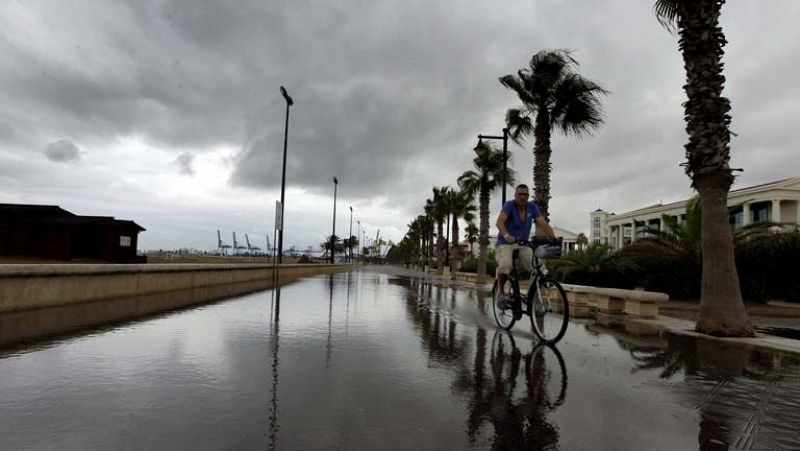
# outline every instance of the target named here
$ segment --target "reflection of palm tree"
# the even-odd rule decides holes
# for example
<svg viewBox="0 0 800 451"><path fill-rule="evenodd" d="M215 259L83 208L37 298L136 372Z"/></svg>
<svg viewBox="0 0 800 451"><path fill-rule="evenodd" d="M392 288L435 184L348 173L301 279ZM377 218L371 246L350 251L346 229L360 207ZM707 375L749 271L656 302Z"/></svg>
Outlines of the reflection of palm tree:
<svg viewBox="0 0 800 451"><path fill-rule="evenodd" d="M699 412L698 444L700 450L726 449L747 442L754 444L753 449L760 448L766 443L759 443L758 431L770 429L765 422L782 420L766 419L765 413L783 376L764 377L765 374L784 374L785 369L772 367L776 362L768 354L754 353L752 349L737 345L724 346L712 341L683 336L670 336L667 348L655 350L640 349L631 346L629 350L636 363L634 371L663 368L659 377L667 379L682 376L682 392L687 396L692 408Z"/></svg>

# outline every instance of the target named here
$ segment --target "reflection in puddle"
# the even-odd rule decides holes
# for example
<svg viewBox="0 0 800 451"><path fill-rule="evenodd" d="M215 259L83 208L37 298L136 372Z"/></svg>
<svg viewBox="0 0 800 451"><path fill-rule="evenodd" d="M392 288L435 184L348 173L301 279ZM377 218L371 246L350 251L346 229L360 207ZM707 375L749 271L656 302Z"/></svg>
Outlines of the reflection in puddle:
<svg viewBox="0 0 800 451"><path fill-rule="evenodd" d="M275 291L267 291L58 339L43 347L21 347L0 356L0 449L40 449L55 443L73 449L112 449L125 442L140 448L148 440L163 448L380 449L607 449L633 450L800 449L800 358L794 354L763 351L642 328L614 316L594 316L573 321L558 348L541 346L529 331L497 332L486 301L489 295L459 284L418 277L389 268L369 268L354 272L309 278Z"/></svg>

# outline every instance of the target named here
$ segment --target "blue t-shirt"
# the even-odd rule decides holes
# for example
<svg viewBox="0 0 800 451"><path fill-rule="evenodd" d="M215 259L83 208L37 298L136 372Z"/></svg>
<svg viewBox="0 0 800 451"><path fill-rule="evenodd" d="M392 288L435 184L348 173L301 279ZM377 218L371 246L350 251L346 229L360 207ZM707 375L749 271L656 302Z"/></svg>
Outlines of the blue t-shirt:
<svg viewBox="0 0 800 451"><path fill-rule="evenodd" d="M526 215L524 220L520 218L517 207L514 200L506 202L503 206L502 211L506 213L507 217L505 224L508 233L514 237L516 241L529 239L533 221L542 216L534 202L528 202L526 206ZM498 238L496 244L508 244L502 235L498 234Z"/></svg>

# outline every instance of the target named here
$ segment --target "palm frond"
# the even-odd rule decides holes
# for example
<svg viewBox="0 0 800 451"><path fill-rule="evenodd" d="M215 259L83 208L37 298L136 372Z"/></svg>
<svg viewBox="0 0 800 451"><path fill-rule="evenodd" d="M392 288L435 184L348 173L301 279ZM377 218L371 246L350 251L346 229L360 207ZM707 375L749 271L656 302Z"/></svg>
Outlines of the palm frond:
<svg viewBox="0 0 800 451"><path fill-rule="evenodd" d="M601 97L609 92L592 81L574 73L565 76L555 89L553 106L551 112L552 123L560 128L565 134L580 137L588 135L602 124L604 116L601 107Z"/></svg>
<svg viewBox="0 0 800 451"><path fill-rule="evenodd" d="M506 113L506 123L509 130L509 134L512 140L517 144L522 145L526 137L532 134L533 130L533 126L529 111L524 111L520 108L511 108Z"/></svg>
<svg viewBox="0 0 800 451"><path fill-rule="evenodd" d="M514 91L525 104L532 103L534 99L530 96L530 92L527 91L525 84L524 79L518 75L517 76L509 74L509 75L501 76L499 80L502 85Z"/></svg>
<svg viewBox="0 0 800 451"><path fill-rule="evenodd" d="M679 16L679 4L681 0L656 0L654 7L654 12L659 23L670 32L674 32L676 29Z"/></svg>

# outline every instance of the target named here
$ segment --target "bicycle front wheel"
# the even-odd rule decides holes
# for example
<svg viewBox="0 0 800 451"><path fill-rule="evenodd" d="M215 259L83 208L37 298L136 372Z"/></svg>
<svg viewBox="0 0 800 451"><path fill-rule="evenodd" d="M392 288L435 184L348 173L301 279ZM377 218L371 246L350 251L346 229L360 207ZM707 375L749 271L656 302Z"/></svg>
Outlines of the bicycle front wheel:
<svg viewBox="0 0 800 451"><path fill-rule="evenodd" d="M498 283L496 280L492 290L492 306L495 319L499 327L508 330L512 328L516 320L514 314L511 300L513 296L513 290L510 281L506 280L504 288L506 295L505 299L501 299L499 294Z"/></svg>
<svg viewBox="0 0 800 451"><path fill-rule="evenodd" d="M566 295L560 283L550 278L537 278L530 288L528 295L528 301L532 330L541 341L552 344L558 342L565 335L569 319L569 307Z"/></svg>

